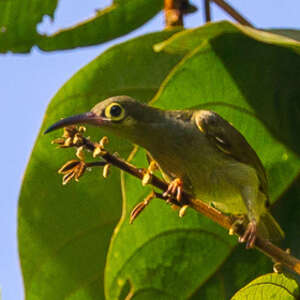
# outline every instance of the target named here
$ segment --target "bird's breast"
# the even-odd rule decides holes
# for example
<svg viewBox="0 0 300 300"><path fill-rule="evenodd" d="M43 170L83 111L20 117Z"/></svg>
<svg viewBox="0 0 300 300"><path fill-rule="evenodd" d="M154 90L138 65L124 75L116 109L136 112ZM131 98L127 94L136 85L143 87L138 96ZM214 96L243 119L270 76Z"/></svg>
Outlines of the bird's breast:
<svg viewBox="0 0 300 300"><path fill-rule="evenodd" d="M253 177L253 185L257 177L255 171L250 167L236 161L211 145L211 143L201 133L193 132L184 133L180 132L173 132L172 136L167 135L156 140L156 146L147 149L163 171L172 179L176 177L183 180L185 190L197 198L208 203L215 203L221 210L240 213L244 213L246 209L241 197L240 187L248 183L248 178Z"/></svg>

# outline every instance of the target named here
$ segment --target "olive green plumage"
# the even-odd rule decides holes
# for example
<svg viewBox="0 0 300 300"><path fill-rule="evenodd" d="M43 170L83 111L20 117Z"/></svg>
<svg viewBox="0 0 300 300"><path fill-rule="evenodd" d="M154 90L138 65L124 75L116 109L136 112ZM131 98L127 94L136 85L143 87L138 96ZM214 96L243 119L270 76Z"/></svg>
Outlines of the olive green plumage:
<svg viewBox="0 0 300 300"><path fill-rule="evenodd" d="M63 120L54 125L50 130L69 124L82 122L100 126L117 135L121 136L146 149L152 158L157 162L165 177L169 181L176 178L182 179L184 189L199 199L212 204L223 212L234 214L242 214L247 215L249 220L259 224L258 228L264 236L273 240L277 240L284 235L279 226L267 211L266 206L268 199L268 190L266 174L263 165L255 152L240 133L229 123L217 114L207 110L188 110L168 111L162 110L142 104L127 96L120 96L107 99L97 104L86 117L78 116Z"/></svg>

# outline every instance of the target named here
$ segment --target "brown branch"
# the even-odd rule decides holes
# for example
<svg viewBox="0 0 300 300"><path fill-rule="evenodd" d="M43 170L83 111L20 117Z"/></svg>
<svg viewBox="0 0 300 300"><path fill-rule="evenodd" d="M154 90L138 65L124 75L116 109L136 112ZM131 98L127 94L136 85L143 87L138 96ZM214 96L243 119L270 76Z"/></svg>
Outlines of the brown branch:
<svg viewBox="0 0 300 300"><path fill-rule="evenodd" d="M81 131L79 131L74 127L65 128L64 138L67 140L57 139L52 142L59 144L61 148L70 147L76 147L81 150L84 148L103 158L105 162L101 161L102 162L87 163L88 166L102 166L106 164L110 164L128 173L141 180L142 180L145 174L145 169L138 168L115 155L113 155L104 149L104 142L95 143L82 136ZM199 200L194 198L189 194L183 191L181 201L179 202L174 198L168 199L168 201L178 206L182 207L186 205L190 206L198 212L204 215L228 230L230 230L236 218L227 216L223 214L219 211ZM277 262L300 275L300 260L294 257L287 251L281 249L267 240L259 236L256 237L255 247L260 251L271 258L275 262ZM154 175L151 175L150 184L155 187L163 191L167 191L168 184ZM245 230L244 226L238 226L234 233L239 236L243 236ZM63 168L74 167L74 159L72 161L64 165ZM166 201L163 197L158 197ZM82 158L82 155L76 155L78 156ZM77 150L77 154L81 151Z"/></svg>
<svg viewBox="0 0 300 300"><path fill-rule="evenodd" d="M210 0L204 0L205 14L205 20L206 22L210 22L211 21L211 17L210 4Z"/></svg>
<svg viewBox="0 0 300 300"><path fill-rule="evenodd" d="M165 28L169 28L177 26L183 26L183 17L184 11L182 2L184 1L182 0L164 0L165 23Z"/></svg>
<svg viewBox="0 0 300 300"><path fill-rule="evenodd" d="M232 7L227 3L223 0L209 0L213 2L214 2L225 11L233 18L238 22L243 25L245 25L250 27L254 27L251 23Z"/></svg>

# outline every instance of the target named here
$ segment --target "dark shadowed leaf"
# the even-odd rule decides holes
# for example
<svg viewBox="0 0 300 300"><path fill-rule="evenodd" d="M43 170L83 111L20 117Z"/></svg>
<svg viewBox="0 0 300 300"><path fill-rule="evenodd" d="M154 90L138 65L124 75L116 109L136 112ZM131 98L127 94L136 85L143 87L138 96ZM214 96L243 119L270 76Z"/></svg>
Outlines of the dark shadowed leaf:
<svg viewBox="0 0 300 300"><path fill-rule="evenodd" d="M217 272L203 285L198 289L190 299L192 300L207 299L229 300L236 291L247 284L258 276L262 275L268 272L272 271L272 261L261 253L255 250L251 250L245 251L244 245L240 245L234 249L234 250L230 256Z"/></svg>
<svg viewBox="0 0 300 300"><path fill-rule="evenodd" d="M62 149L57 150L49 141L59 136L59 131L45 136L41 133L39 135L26 171L20 197L19 207L18 228L19 248L26 295L26 299L104 299L103 288L103 273L107 249L111 235L121 213L121 194L118 170L113 170L108 180L102 179L101 170L94 170L80 178L80 183L73 182L66 186L61 186L61 176L56 173L59 167L67 161L74 158L74 150ZM169 37L173 32L161 32L144 36L111 48L81 70L62 87L50 103L42 126L43 130L60 118L87 111L94 105L108 96L126 94L144 101L151 99L164 78L181 56L153 53L152 45ZM111 137L109 147L124 157L128 155L132 147L125 141ZM97 141L105 132L90 127L87 132Z"/></svg>
<svg viewBox="0 0 300 300"><path fill-rule="evenodd" d="M284 250L288 248L291 249L293 255L299 258L300 256L300 242L298 237L300 230L300 200L299 202L300 196L300 180L299 176L298 178L285 194L280 198L282 198L274 207L274 212L277 217L279 222L284 225L284 230L288 233L282 244ZM299 277L299 283L300 281L300 275Z"/></svg>

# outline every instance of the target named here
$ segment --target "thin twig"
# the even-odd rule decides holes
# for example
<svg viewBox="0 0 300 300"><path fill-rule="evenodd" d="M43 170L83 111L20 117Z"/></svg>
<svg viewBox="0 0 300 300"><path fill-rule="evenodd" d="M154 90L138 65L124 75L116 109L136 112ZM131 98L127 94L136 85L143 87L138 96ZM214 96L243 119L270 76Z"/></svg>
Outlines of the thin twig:
<svg viewBox="0 0 300 300"><path fill-rule="evenodd" d="M254 27L251 23L232 7L227 3L223 0L210 0L214 2L225 11L233 18L238 22L243 25L249 26L250 27Z"/></svg>
<svg viewBox="0 0 300 300"><path fill-rule="evenodd" d="M179 203L175 198L168 199L167 201L181 207L187 205L204 215L228 230L231 228L236 219L233 217L226 216L219 211L199 200L194 198L189 194L183 191L182 198ZM287 251L281 249L267 240L259 236L256 237L255 247L260 251L271 258L275 262L277 262L300 275L300 260L294 257ZM142 180L145 174L145 169L137 168L133 165L115 155L110 154L109 152L103 149L103 145L101 145L101 151L99 155L108 163L128 173L141 180ZM80 135L80 147L83 147L88 150L93 152L97 149L99 149L99 145ZM153 186L163 191L167 191L168 184L152 174L150 184ZM235 234L239 236L243 236L245 229L242 225L236 228ZM88 163L88 166L103 166L104 162ZM78 145L70 143L69 147L78 147ZM77 135L73 128L72 136ZM166 201L166 198L160 197L162 199Z"/></svg>
<svg viewBox="0 0 300 300"><path fill-rule="evenodd" d="M182 0L164 0L165 23L166 28L169 28L179 26L183 26L183 21L184 7L182 4Z"/></svg>
<svg viewBox="0 0 300 300"><path fill-rule="evenodd" d="M205 14L205 20L206 22L210 22L211 21L211 17L210 4L210 0L204 0Z"/></svg>

